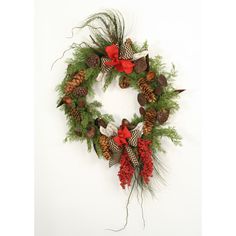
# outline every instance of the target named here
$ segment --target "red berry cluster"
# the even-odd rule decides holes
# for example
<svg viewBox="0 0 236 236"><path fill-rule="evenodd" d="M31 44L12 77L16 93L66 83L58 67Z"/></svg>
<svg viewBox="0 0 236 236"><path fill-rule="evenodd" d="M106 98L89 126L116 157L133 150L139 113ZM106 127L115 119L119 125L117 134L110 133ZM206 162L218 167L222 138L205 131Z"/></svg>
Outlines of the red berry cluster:
<svg viewBox="0 0 236 236"><path fill-rule="evenodd" d="M127 185L130 186L132 178L134 173L134 169L130 162L129 156L128 155L126 151L123 151L122 156L121 154L120 165L120 169L118 173L119 178L120 180L120 184L124 190L126 184Z"/></svg>
<svg viewBox="0 0 236 236"><path fill-rule="evenodd" d="M141 170L140 174L142 177L145 183L148 184L150 177L152 177L154 167L153 169L152 149L151 151L150 147L151 141L149 140L144 140L140 138L139 137L138 144L138 152L143 164L142 170Z"/></svg>

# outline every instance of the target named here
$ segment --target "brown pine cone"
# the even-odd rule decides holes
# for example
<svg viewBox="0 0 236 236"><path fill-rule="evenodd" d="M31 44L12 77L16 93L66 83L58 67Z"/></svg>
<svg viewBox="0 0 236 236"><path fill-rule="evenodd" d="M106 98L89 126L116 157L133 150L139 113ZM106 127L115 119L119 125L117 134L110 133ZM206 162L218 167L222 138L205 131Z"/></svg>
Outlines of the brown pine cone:
<svg viewBox="0 0 236 236"><path fill-rule="evenodd" d="M87 58L86 63L88 66L88 67L93 68L99 65L100 63L100 57L99 56L95 54L92 54Z"/></svg>
<svg viewBox="0 0 236 236"><path fill-rule="evenodd" d="M111 151L109 149L109 138L104 135L101 135L99 138L99 142L102 152L103 155L106 160L109 160L111 157Z"/></svg>
<svg viewBox="0 0 236 236"><path fill-rule="evenodd" d="M120 77L119 82L119 86L124 89L124 88L128 88L130 85L130 79L128 77L124 76L125 77Z"/></svg>
<svg viewBox="0 0 236 236"><path fill-rule="evenodd" d="M139 59L135 61L134 62L135 66L134 67L135 72L139 74L145 71L146 69L147 71L148 65L145 57Z"/></svg>
<svg viewBox="0 0 236 236"><path fill-rule="evenodd" d="M156 99L155 95L152 89L147 83L145 78L141 78L138 80L138 84L141 91L149 103L150 102L154 102Z"/></svg>
<svg viewBox="0 0 236 236"><path fill-rule="evenodd" d="M157 111L155 109L151 108L147 110L146 109L145 117L145 121L149 121L153 123L155 123L157 119Z"/></svg>
<svg viewBox="0 0 236 236"><path fill-rule="evenodd" d="M73 108L71 109L69 115L70 113L70 117L71 115L76 121L81 122L81 115L79 110L75 108Z"/></svg>
<svg viewBox="0 0 236 236"><path fill-rule="evenodd" d="M151 109L148 109L145 113L144 122L145 120L143 130L144 131L144 135L150 134L157 119L157 113L155 109L149 108Z"/></svg>
<svg viewBox="0 0 236 236"><path fill-rule="evenodd" d="M143 130L143 134L146 135L150 134L153 128L154 124L153 123L149 121L145 121L144 123Z"/></svg>
<svg viewBox="0 0 236 236"><path fill-rule="evenodd" d="M73 79L66 82L66 84L64 90L66 94L73 92L73 90L83 82L85 77L85 72L84 70L80 70L78 73L74 74Z"/></svg>
<svg viewBox="0 0 236 236"><path fill-rule="evenodd" d="M88 93L88 89L84 87L76 87L74 90L74 94L77 96L86 96Z"/></svg>

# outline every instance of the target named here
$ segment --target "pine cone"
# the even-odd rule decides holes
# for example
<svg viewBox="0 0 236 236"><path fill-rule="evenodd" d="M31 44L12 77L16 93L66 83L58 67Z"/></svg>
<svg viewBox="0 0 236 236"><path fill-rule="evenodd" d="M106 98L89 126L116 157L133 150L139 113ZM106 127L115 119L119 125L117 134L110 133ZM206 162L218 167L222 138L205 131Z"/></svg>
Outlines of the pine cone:
<svg viewBox="0 0 236 236"><path fill-rule="evenodd" d="M150 133L151 133L152 130L155 123L157 119L157 113L155 109L149 108L151 109L149 109L145 112L145 116L144 120L145 120L143 129L144 135L146 135Z"/></svg>
<svg viewBox="0 0 236 236"><path fill-rule="evenodd" d="M152 122L146 121L144 123L143 130L143 134L146 135L150 134L153 128L154 124Z"/></svg>
<svg viewBox="0 0 236 236"><path fill-rule="evenodd" d="M155 95L152 89L147 83L145 78L141 78L140 80L139 78L138 84L141 91L149 103L150 102L154 102L156 99Z"/></svg>
<svg viewBox="0 0 236 236"><path fill-rule="evenodd" d="M99 138L99 142L102 152L103 155L106 160L109 160L111 157L111 153L109 149L109 138L104 135L101 135Z"/></svg>
<svg viewBox="0 0 236 236"><path fill-rule="evenodd" d="M76 121L81 122L81 116L80 111L75 108L73 108L69 111L71 112L69 113Z"/></svg>
<svg viewBox="0 0 236 236"><path fill-rule="evenodd" d="M151 108L147 110L145 114L145 121L149 121L153 123L155 123L157 120L157 111L155 109Z"/></svg>
<svg viewBox="0 0 236 236"><path fill-rule="evenodd" d="M128 88L130 85L130 79L128 77L124 76L125 77L120 77L119 82L119 86L124 89L124 88Z"/></svg>
<svg viewBox="0 0 236 236"><path fill-rule="evenodd" d="M95 54L92 54L87 58L86 63L88 66L88 67L93 68L99 65L100 63L100 57L99 56Z"/></svg>
<svg viewBox="0 0 236 236"><path fill-rule="evenodd" d="M66 94L73 92L73 90L83 82L85 77L85 72L84 70L80 70L78 73L74 74L73 79L67 82L66 83L64 90Z"/></svg>
<svg viewBox="0 0 236 236"><path fill-rule="evenodd" d="M74 94L77 96L85 96L89 93L88 92L87 88L83 87L76 87L74 90Z"/></svg>
<svg viewBox="0 0 236 236"><path fill-rule="evenodd" d="M139 74L140 73L144 72L146 69L147 71L148 65L145 57L144 57L139 59L135 61L134 62L135 66L134 67L135 72Z"/></svg>

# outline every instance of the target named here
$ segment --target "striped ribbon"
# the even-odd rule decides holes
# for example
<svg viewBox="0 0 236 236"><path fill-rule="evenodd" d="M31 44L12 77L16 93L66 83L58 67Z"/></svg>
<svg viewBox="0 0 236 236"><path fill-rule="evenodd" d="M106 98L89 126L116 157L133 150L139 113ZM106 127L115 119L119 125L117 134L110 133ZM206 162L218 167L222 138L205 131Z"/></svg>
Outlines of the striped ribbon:
<svg viewBox="0 0 236 236"><path fill-rule="evenodd" d="M113 139L113 137L110 137L109 140L109 147L111 151L112 151L114 155L113 156L109 161L109 167L111 167L116 164L119 163L121 154L122 154L125 149L134 167L137 167L139 164L136 155L133 150L132 147L137 147L138 142L138 138L140 138L142 134L143 133L139 130L132 130L131 132L132 136L126 141L128 141L128 145L120 146L117 145Z"/></svg>
<svg viewBox="0 0 236 236"><path fill-rule="evenodd" d="M128 60L133 58L134 52L129 42L127 40L125 43L120 46L119 51L119 59ZM109 59L111 58L106 57L102 57L101 60L101 72L104 73L109 72L112 68L112 66L109 66L104 63L111 60ZM115 45L119 46L118 44Z"/></svg>

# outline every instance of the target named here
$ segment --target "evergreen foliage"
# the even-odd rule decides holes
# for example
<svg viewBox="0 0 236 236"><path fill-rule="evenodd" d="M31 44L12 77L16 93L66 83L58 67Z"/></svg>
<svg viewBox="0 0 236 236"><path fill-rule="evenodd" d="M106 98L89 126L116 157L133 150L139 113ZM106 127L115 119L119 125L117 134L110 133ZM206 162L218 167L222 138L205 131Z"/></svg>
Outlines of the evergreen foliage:
<svg viewBox="0 0 236 236"><path fill-rule="evenodd" d="M119 12L110 11L99 13L91 16L84 22L80 28L88 27L91 32L91 36L92 44L85 43L81 44L74 44L73 57L66 61L68 65L64 79L56 88L59 96L58 104L66 94L65 87L68 81L72 80L74 74L82 70L86 73L82 85L88 89L88 95L91 99L96 92L93 88L97 77L101 71L100 64L97 67L89 68L85 61L91 54L95 53L101 57L105 55L105 47L114 43L121 45L124 41L124 31L125 27L123 18ZM98 156L102 158L102 151L99 142L100 133L98 126L96 126L95 121L98 117L108 123L115 122L111 114L102 114L100 111L102 104L97 101L89 102L87 98L84 107L79 107L78 104L81 99L71 93L72 103L70 107L64 104L61 107L65 114L67 119L68 130L65 141L85 141L90 152L93 148ZM177 100L178 95L173 86L173 81L177 74L174 65L168 70L160 55L149 59L149 70L155 72L157 76L164 75L168 81L167 86L163 88L161 95L157 96L156 101L145 104L145 109L153 108L157 111L164 109L170 111L171 116L179 107ZM164 151L162 147L162 138L167 137L176 145L180 144L181 139L174 127L167 127L156 122L150 134L142 137L152 141L152 147L155 173L161 180L162 164L159 158L159 152ZM128 76L130 83L130 87L140 92L138 84L138 79L146 77L147 71L137 74L134 71L130 74L121 73L112 68L108 73L105 79L104 92L114 79L118 76ZM142 189L147 189L152 193L151 185L144 183L142 178L139 178L139 169L137 169L134 176L138 186ZM141 52L148 49L147 41L141 47L138 43L133 42L132 47L135 52ZM135 114L130 123L135 126L141 122L145 122L145 117ZM81 120L79 121L72 117L70 112L72 108L77 109L80 115ZM92 138L87 136L88 127L95 127L95 134ZM158 82L155 80L150 81L150 86L153 90L159 86Z"/></svg>

